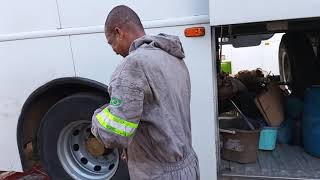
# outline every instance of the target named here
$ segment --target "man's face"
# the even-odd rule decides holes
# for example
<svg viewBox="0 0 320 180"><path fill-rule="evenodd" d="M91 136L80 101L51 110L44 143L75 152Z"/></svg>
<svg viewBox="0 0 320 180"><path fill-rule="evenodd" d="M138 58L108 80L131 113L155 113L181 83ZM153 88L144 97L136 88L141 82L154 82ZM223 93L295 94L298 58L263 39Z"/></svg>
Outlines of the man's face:
<svg viewBox="0 0 320 180"><path fill-rule="evenodd" d="M106 31L105 33L108 43L112 48L113 50L116 54L120 54L122 57L126 57L129 53L129 48L130 44L128 43L127 38L125 32L124 32L119 28L115 28L114 30L110 31Z"/></svg>

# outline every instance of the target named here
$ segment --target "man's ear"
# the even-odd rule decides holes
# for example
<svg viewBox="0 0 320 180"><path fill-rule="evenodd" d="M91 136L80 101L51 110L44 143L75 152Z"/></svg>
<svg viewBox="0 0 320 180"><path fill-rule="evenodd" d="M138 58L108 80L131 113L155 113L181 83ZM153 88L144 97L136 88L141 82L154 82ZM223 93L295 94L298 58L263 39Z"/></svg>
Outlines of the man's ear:
<svg viewBox="0 0 320 180"><path fill-rule="evenodd" d="M115 32L119 39L120 40L122 40L124 35L123 31L118 27L115 27Z"/></svg>

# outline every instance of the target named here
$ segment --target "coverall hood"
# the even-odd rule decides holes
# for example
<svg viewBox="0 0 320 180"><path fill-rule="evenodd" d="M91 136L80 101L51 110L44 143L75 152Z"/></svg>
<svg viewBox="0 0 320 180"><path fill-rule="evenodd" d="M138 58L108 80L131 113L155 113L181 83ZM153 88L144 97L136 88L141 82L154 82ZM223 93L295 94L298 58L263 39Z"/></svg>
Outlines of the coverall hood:
<svg viewBox="0 0 320 180"><path fill-rule="evenodd" d="M172 55L180 59L183 59L185 56L183 48L180 40L179 37L165 34L161 33L161 34L154 36L146 35L142 37L135 40L131 45L129 52L131 52L137 49L142 46L150 46L158 48L166 52L171 55Z"/></svg>

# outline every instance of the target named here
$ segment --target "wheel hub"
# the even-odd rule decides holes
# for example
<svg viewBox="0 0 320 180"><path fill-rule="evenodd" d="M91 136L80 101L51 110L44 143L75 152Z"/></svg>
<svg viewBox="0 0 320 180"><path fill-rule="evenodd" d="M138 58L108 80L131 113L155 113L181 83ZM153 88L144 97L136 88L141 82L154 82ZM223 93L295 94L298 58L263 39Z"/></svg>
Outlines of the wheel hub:
<svg viewBox="0 0 320 180"><path fill-rule="evenodd" d="M105 151L105 148L103 144L98 141L100 140L98 140L94 137L89 137L86 141L86 147L89 153L94 157L98 157L103 155Z"/></svg>
<svg viewBox="0 0 320 180"><path fill-rule="evenodd" d="M60 162L64 169L72 178L77 179L97 179L95 180L110 179L114 175L118 167L119 161L119 153L117 149L105 149L103 144L100 143L91 133L90 122L86 121L75 121L77 122L71 123L64 127L59 136L58 141L57 151Z"/></svg>

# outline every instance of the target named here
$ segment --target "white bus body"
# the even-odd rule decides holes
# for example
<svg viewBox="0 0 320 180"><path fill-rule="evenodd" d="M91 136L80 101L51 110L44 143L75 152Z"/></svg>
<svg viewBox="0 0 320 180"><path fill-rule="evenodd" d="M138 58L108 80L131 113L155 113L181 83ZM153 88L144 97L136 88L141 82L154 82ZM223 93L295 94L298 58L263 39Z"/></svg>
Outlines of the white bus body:
<svg viewBox="0 0 320 180"><path fill-rule="evenodd" d="M147 33L151 34L166 33L180 36L186 55L185 60L190 72L192 86L191 109L193 145L200 161L201 180L218 179L218 147L219 139L216 129L217 116L216 57L216 31L219 26L241 24L320 17L320 3L316 0L303 1L293 0L284 0L280 1L272 0L262 2L251 0L240 1L224 0L186 0L140 1L118 0L105 1L93 0L89 1L81 0L31 0L27 1L9 0L3 0L0 9L0 80L2 84L0 91L0 155L0 171L22 171L29 168L29 162L24 151L26 144L36 141L40 121L51 106L65 97L82 89L98 91L105 88L113 71L122 58L114 53L105 40L103 25L108 12L117 5L124 4L135 10L140 16ZM205 36L199 37L185 37L184 32L186 28L204 26L206 31ZM287 30L289 25L285 22L278 24L266 24L266 30ZM35 142L33 149L37 148Z"/></svg>
<svg viewBox="0 0 320 180"><path fill-rule="evenodd" d="M124 4L134 9L140 16L148 34L166 33L180 36L186 55L186 62L190 70L192 83L192 123L193 143L200 160L201 174L202 178L209 179L217 174L216 169L214 119L215 115L214 94L211 48L211 32L208 13L208 1L204 0L198 1L194 0L160 1L99 1L69 0L71 1L53 0L10 1L5 0L0 7L0 57L1 61L0 72L0 80L2 84L0 91L0 125L1 129L0 144L1 148L0 169L4 171L23 171L23 158L20 159L23 147L27 141L32 141L32 135L27 135L22 131L24 122L18 122L25 120L21 115L23 110L27 108L27 99L41 87L57 79L75 77L87 79L107 85L111 74L122 58L114 53L105 40L103 25L108 12L117 5ZM184 29L192 26L202 26L206 28L206 36L187 39L184 35ZM31 137L20 137L25 135Z"/></svg>

